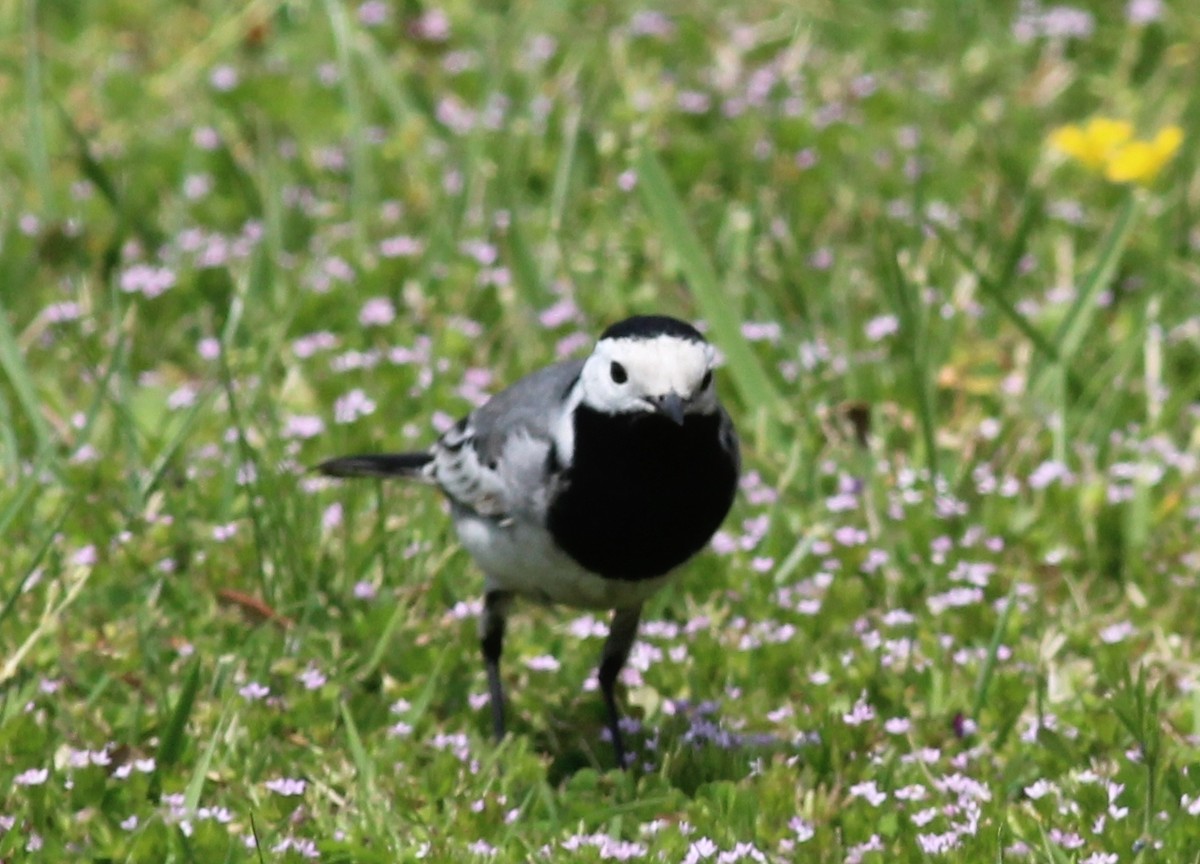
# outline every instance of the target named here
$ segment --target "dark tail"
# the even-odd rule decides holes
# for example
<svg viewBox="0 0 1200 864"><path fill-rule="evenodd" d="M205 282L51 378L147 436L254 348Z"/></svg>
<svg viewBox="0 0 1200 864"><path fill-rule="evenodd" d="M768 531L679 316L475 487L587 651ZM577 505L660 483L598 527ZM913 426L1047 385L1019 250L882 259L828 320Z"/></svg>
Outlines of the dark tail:
<svg viewBox="0 0 1200 864"><path fill-rule="evenodd" d="M423 467L433 459L432 453L424 452L410 452L397 454L371 454L344 456L328 460L317 466L317 470L326 475L336 477L418 477Z"/></svg>

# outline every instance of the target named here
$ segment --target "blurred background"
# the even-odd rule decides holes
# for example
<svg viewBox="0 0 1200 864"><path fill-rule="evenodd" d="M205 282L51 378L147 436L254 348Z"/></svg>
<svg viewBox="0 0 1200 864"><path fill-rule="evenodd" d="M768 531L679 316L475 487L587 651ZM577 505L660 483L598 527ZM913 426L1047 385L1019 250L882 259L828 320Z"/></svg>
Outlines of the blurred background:
<svg viewBox="0 0 1200 864"><path fill-rule="evenodd" d="M126 860L456 860L551 853L678 860L926 860L925 855L1106 862L1154 847L1180 861L1196 855L1196 642L1200 336L1198 18L1188 2L709 3L152 1L81 4L12 0L0 15L0 543L0 856ZM568 611L518 618L509 657L515 733L499 751L487 741L473 620L480 583L427 490L319 482L306 468L335 453L420 446L511 380L557 358L580 355L614 319L652 311L698 322L725 356L719 384L743 435L747 473L740 505L714 545L656 605L626 681L643 759L632 776L612 775L596 693L579 692L599 651L600 621Z"/></svg>

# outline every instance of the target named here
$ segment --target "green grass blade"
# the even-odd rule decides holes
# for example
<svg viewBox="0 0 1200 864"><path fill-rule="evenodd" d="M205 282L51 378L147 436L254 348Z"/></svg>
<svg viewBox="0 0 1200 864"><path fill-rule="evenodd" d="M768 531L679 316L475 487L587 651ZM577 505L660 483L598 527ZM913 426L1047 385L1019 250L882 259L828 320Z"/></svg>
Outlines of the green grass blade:
<svg viewBox="0 0 1200 864"><path fill-rule="evenodd" d="M49 451L44 451L34 463L34 469L26 475L18 486L15 493L0 513L0 537L3 537L18 515L24 511L34 491L41 486L40 477L49 462Z"/></svg>
<svg viewBox="0 0 1200 864"><path fill-rule="evenodd" d="M879 250L880 269L885 273L884 278L904 339L910 376L916 399L915 411L919 419L927 462L932 479L939 477L939 457L936 438L937 423L932 376L929 366L929 340L927 336L927 316L917 287L911 285L901 268L895 246L888 250Z"/></svg>
<svg viewBox="0 0 1200 864"><path fill-rule="evenodd" d="M10 323L8 310L0 298L0 367L5 373L35 437L38 452L42 453L50 451L54 438L49 426L42 416L40 401L36 391L33 379L25 362Z"/></svg>
<svg viewBox="0 0 1200 864"><path fill-rule="evenodd" d="M55 541L70 512L70 507L64 509L60 515L46 532L43 540L27 566L25 572L13 587L0 610L0 625L4 622L11 613L28 582Z"/></svg>
<svg viewBox="0 0 1200 864"><path fill-rule="evenodd" d="M184 682L163 734L156 754L157 776L161 777L164 772L175 765L182 755L186 740L186 727L198 693L201 681L200 662L198 658L191 662L190 666L184 677Z"/></svg>
<svg viewBox="0 0 1200 864"><path fill-rule="evenodd" d="M397 603L388 618L387 622L381 630L366 663L354 673L357 680L363 680L375 672L386 657L391 646L391 640L404 614L412 610L404 604ZM388 572L385 566L384 572Z"/></svg>
<svg viewBox="0 0 1200 864"><path fill-rule="evenodd" d="M187 412L174 435L153 460L139 489L140 499L143 504L160 483L172 460L180 450L211 401L206 395L197 399Z"/></svg>
<svg viewBox="0 0 1200 864"><path fill-rule="evenodd" d="M1061 360L1058 348L1020 312L1008 298L1002 287L1006 282L993 280L978 268L953 235L946 227L937 223L931 223L932 228L951 255L971 271L975 276L981 290L1002 314L1029 340L1031 344L1049 360L1056 362Z"/></svg>
<svg viewBox="0 0 1200 864"><path fill-rule="evenodd" d="M1125 200L1115 222L1101 244L1099 258L1084 280L1072 304L1055 335L1054 340L1062 357L1069 362L1075 354L1099 308L1096 301L1100 291L1110 283L1135 222L1140 200L1136 194L1130 194Z"/></svg>
<svg viewBox="0 0 1200 864"><path fill-rule="evenodd" d="M47 145L43 114L44 105L41 60L41 47L43 43L38 25L38 0L25 0L25 14L24 29L26 133L23 137L26 145L26 157L34 184L38 190L41 205L47 215L54 216L56 198L51 174L49 157L50 149Z"/></svg>
<svg viewBox="0 0 1200 864"><path fill-rule="evenodd" d="M209 770L224 728L229 709L227 704L226 712L208 735L208 741L193 769L191 777L185 789L184 798L184 807L187 812L194 812L198 807Z"/></svg>
<svg viewBox="0 0 1200 864"><path fill-rule="evenodd" d="M355 770L360 802L359 805L366 814L373 831L378 832L374 790L376 786L375 779L375 769L364 745L347 703L343 700L339 705L340 714L346 733L346 742Z"/></svg>
<svg viewBox="0 0 1200 864"><path fill-rule="evenodd" d="M140 212L127 206L108 170L92 153L90 140L78 127L69 113L60 103L56 104L60 120L75 148L80 171L96 187L122 223L127 223L132 226L146 248L157 248L165 241L162 232Z"/></svg>
<svg viewBox="0 0 1200 864"><path fill-rule="evenodd" d="M998 659L997 655L1000 645L1007 630L1012 611L1016 604L1018 582L1014 584L1008 595L1004 610L998 619L988 646L987 654L978 675L975 687L975 693L969 717L977 722L987 697Z"/></svg>
<svg viewBox="0 0 1200 864"><path fill-rule="evenodd" d="M1028 240L1044 208L1043 195L1033 191L1026 193L1017 225L1003 257L995 282L996 286L1006 292L1010 290L1022 257L1028 247Z"/></svg>
<svg viewBox="0 0 1200 864"><path fill-rule="evenodd" d="M781 404L780 395L740 329L741 313L732 307L721 287L711 259L687 216L684 206L657 156L647 145L639 152L636 163L640 195L644 205L661 232L666 247L673 252L701 314L711 327L714 340L728 359L729 371L744 404L761 409Z"/></svg>
<svg viewBox="0 0 1200 864"><path fill-rule="evenodd" d="M346 729L347 745L358 774L358 778L363 792L369 796L374 777L374 769L370 762L355 723L346 702L342 701L339 705L341 718Z"/></svg>
<svg viewBox="0 0 1200 864"><path fill-rule="evenodd" d="M350 201L355 236L360 250L365 249L366 242L363 230L368 221L371 183L365 129L366 125L363 104L351 50L352 30L345 5L331 0L326 0L323 4L333 37L340 82L349 119L348 141L351 152L350 165Z"/></svg>
<svg viewBox="0 0 1200 864"><path fill-rule="evenodd" d="M562 145L556 167L550 201L550 225L553 233L560 234L572 179L574 175L577 151L579 142L582 108L575 106L567 111L563 122Z"/></svg>

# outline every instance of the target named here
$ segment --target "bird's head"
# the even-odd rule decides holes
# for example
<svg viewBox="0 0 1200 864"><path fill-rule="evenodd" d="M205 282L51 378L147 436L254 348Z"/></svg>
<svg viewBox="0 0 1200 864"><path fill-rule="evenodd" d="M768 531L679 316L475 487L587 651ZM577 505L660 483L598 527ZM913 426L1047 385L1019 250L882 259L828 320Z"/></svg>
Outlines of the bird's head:
<svg viewBox="0 0 1200 864"><path fill-rule="evenodd" d="M719 408L712 377L716 351L693 326L667 316L636 316L612 325L602 335L585 363L580 378L581 404L606 414L657 414L681 425L689 414L711 414Z"/></svg>

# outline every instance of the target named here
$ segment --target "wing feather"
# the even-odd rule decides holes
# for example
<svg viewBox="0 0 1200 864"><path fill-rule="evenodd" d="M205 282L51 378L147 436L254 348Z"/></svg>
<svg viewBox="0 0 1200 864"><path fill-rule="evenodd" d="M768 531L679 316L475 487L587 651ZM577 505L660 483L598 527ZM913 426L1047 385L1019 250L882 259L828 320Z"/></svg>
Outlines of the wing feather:
<svg viewBox="0 0 1200 864"><path fill-rule="evenodd" d="M517 381L459 422L433 446L433 477L453 503L487 517L508 518L522 515L537 518L544 514L557 458L550 459L556 427L562 420L566 396L582 370L583 360L573 360L552 365Z"/></svg>

